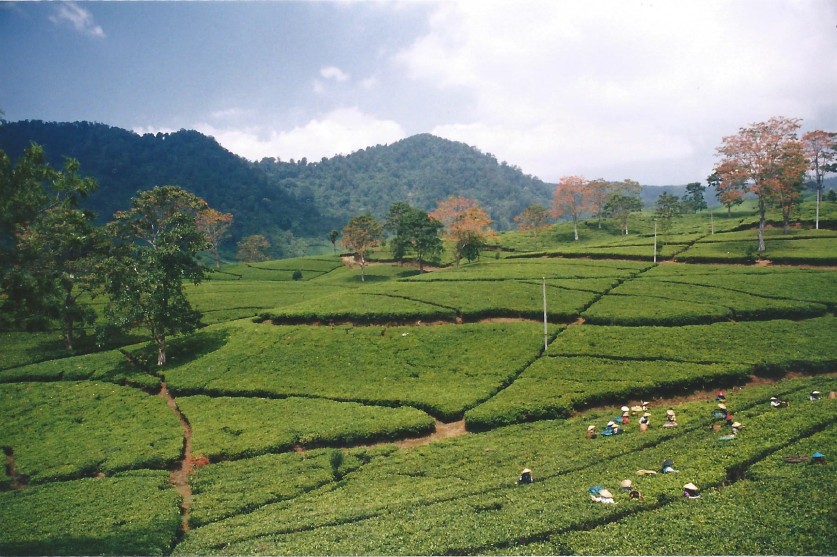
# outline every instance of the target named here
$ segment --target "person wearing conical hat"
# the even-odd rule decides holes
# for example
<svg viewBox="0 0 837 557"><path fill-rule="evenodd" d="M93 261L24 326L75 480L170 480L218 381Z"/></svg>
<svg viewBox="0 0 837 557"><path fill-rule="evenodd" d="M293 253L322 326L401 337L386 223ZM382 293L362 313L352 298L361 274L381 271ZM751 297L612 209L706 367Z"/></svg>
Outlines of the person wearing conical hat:
<svg viewBox="0 0 837 557"><path fill-rule="evenodd" d="M814 401L815 401L819 400L821 395L820 391L816 390L814 390L810 393L809 398L809 400Z"/></svg>
<svg viewBox="0 0 837 557"><path fill-rule="evenodd" d="M683 494L685 498L693 499L700 498L700 493L699 488L690 482L683 486Z"/></svg>
<svg viewBox="0 0 837 557"><path fill-rule="evenodd" d="M727 412L727 408L725 403L718 403L717 408L712 411L712 417L717 420L725 419Z"/></svg>
<svg viewBox="0 0 837 557"><path fill-rule="evenodd" d="M609 490L605 489L600 489L597 494L590 494L591 500L594 502L608 504L616 504L612 494Z"/></svg>
<svg viewBox="0 0 837 557"><path fill-rule="evenodd" d="M666 474L669 473L675 473L678 471L673 468L673 461L670 459L666 459L662 464L661 468L662 472Z"/></svg>
<svg viewBox="0 0 837 557"><path fill-rule="evenodd" d="M520 484L528 484L533 483L533 479L531 470L525 467L521 473L521 474L517 483Z"/></svg>
<svg viewBox="0 0 837 557"><path fill-rule="evenodd" d="M744 426L739 422L734 420L731 426L734 434L738 434Z"/></svg>
<svg viewBox="0 0 837 557"><path fill-rule="evenodd" d="M666 411L666 420L663 424L663 427L676 427L677 425L676 416L674 410L670 409Z"/></svg>
<svg viewBox="0 0 837 557"><path fill-rule="evenodd" d="M597 434L595 425L589 425L585 433L585 437L588 439L592 439L596 438L598 434Z"/></svg>
<svg viewBox="0 0 837 557"><path fill-rule="evenodd" d="M633 485L632 481L629 479L625 479L620 482L620 488L623 490L628 491L632 489Z"/></svg>
<svg viewBox="0 0 837 557"><path fill-rule="evenodd" d="M650 425L650 416L651 416L649 412L644 412L642 416L639 421L639 427L640 431L647 431Z"/></svg>
<svg viewBox="0 0 837 557"><path fill-rule="evenodd" d="M814 453L813 453L811 457L811 463L818 464L825 464L825 455L818 451Z"/></svg>
<svg viewBox="0 0 837 557"><path fill-rule="evenodd" d="M786 408L790 405L785 401L781 400L774 396L775 397L771 397L770 401L771 407L776 408Z"/></svg>
<svg viewBox="0 0 837 557"><path fill-rule="evenodd" d="M608 436L620 434L624 431L617 423L613 421L608 421L606 427L602 430L601 435Z"/></svg>
<svg viewBox="0 0 837 557"><path fill-rule="evenodd" d="M624 426L630 423L630 408L627 406L622 406L621 409L622 414L621 417L621 422Z"/></svg>

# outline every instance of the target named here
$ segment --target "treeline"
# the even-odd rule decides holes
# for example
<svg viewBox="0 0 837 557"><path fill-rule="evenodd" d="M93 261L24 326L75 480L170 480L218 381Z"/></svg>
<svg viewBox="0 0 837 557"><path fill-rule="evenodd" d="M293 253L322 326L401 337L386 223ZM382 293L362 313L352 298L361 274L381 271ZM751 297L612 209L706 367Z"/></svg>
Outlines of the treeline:
<svg viewBox="0 0 837 557"><path fill-rule="evenodd" d="M390 145L377 146L315 162L304 159L286 162L268 158L254 164L226 150L213 139L193 130L141 135L119 128L87 122L64 123L25 121L0 123L0 148L16 160L32 142L43 146L51 166L60 167L67 156L79 161L86 174L96 180L100 187L80 203L97 214L101 223L129 204L136 192L158 185L176 184L207 201L210 206L235 217L221 251L231 256L239 240L258 233L269 240L271 257L302 255L307 247L303 238L325 238L329 231L343 226L355 215L369 213L382 220L393 203L402 202L429 212L438 200L454 194L479 200L499 231L513 228L513 218L529 205L548 202L550 187L542 181L472 147L426 134L414 136Z"/></svg>
<svg viewBox="0 0 837 557"><path fill-rule="evenodd" d="M353 215L367 212L380 219L384 218L393 203L404 202L424 211L432 210L438 200L454 195L478 199L498 230L513 229L513 218L530 204L547 202L551 187L539 179L525 174L519 169L465 144L439 138L429 134L419 134L389 145L369 147L345 156L340 155L313 163L305 159L294 162L284 162L269 158L263 159L257 164L285 190L302 200L312 202L327 216L346 223Z"/></svg>

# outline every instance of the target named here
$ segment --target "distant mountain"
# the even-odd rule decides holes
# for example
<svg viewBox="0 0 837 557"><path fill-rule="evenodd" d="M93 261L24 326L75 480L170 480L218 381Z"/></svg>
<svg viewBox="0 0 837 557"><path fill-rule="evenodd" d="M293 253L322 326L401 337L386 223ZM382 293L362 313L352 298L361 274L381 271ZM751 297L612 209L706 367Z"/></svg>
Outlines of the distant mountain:
<svg viewBox="0 0 837 557"><path fill-rule="evenodd" d="M526 175L519 169L465 144L444 139L428 134L419 134L389 145L380 145L363 149L346 156L338 156L312 164L304 159L295 163L280 162L274 159L264 159L256 165L285 190L303 200L313 202L324 215L344 222L356 214L368 212L382 219L393 202L402 201L428 212L436 207L436 202L450 195L460 195L477 200L493 219L495 228L508 229L514 227L513 218L531 204L550 205L552 187L532 176Z"/></svg>
<svg viewBox="0 0 837 557"><path fill-rule="evenodd" d="M165 184L179 185L206 199L211 207L236 215L229 245L244 236L258 232L277 239L287 230L297 236L324 237L330 229L341 229L352 216L366 211L382 219L394 201L403 201L424 210L433 210L437 201L453 194L477 199L494 220L496 229L513 228L513 218L533 202L549 206L552 186L466 144L442 139L425 133L388 145L380 145L313 163L305 160L286 162L266 158L255 164L226 150L212 138L191 130L143 135L102 124L84 122L68 123L22 121L0 124L0 147L15 161L32 141L43 146L53 166L60 167L65 156L79 159L82 175L95 177L100 187L85 203L105 221L117 210L126 209L137 191Z"/></svg>

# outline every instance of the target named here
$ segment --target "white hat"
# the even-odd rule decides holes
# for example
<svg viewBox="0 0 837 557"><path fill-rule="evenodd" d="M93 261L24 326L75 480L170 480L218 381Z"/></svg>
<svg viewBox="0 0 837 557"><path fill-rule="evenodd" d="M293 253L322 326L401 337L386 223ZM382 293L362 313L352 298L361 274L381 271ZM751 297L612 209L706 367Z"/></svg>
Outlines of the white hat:
<svg viewBox="0 0 837 557"><path fill-rule="evenodd" d="M628 488L632 487L632 482L630 479L626 479L621 481L620 486L622 488Z"/></svg>
<svg viewBox="0 0 837 557"><path fill-rule="evenodd" d="M686 484L682 487L685 489L693 491L698 491L698 487L691 483L692 482Z"/></svg>
<svg viewBox="0 0 837 557"><path fill-rule="evenodd" d="M615 422L611 421L608 421L606 425L611 427L615 426Z"/></svg>
<svg viewBox="0 0 837 557"><path fill-rule="evenodd" d="M732 428L740 428L745 427L739 422L735 421L732 425Z"/></svg>
<svg viewBox="0 0 837 557"><path fill-rule="evenodd" d="M777 397L774 396L769 399L771 400L777 400Z"/></svg>
<svg viewBox="0 0 837 557"><path fill-rule="evenodd" d="M602 497L607 498L611 498L613 497L612 493L608 490L607 489L603 489L599 491L599 495Z"/></svg>
<svg viewBox="0 0 837 557"><path fill-rule="evenodd" d="M522 472L522 474L531 473L531 470L527 468L524 468Z"/></svg>
<svg viewBox="0 0 837 557"><path fill-rule="evenodd" d="M629 407L627 406L622 406L621 409L622 412L626 412L630 411Z"/></svg>
<svg viewBox="0 0 837 557"><path fill-rule="evenodd" d="M725 404L724 403L720 403L716 406L718 406L718 408L723 410L727 410L727 408Z"/></svg>
<svg viewBox="0 0 837 557"><path fill-rule="evenodd" d="M649 417L652 415L648 412L644 412L646 413L643 413L643 417Z"/></svg>
<svg viewBox="0 0 837 557"><path fill-rule="evenodd" d="M595 430L596 425L589 425L587 429L587 431L590 431Z"/></svg>
<svg viewBox="0 0 837 557"><path fill-rule="evenodd" d="M816 390L814 390L813 389L812 394L820 394L820 391Z"/></svg>
<svg viewBox="0 0 837 557"><path fill-rule="evenodd" d="M669 416L674 416L675 414L676 413L672 410L670 409L666 411L666 414Z"/></svg>

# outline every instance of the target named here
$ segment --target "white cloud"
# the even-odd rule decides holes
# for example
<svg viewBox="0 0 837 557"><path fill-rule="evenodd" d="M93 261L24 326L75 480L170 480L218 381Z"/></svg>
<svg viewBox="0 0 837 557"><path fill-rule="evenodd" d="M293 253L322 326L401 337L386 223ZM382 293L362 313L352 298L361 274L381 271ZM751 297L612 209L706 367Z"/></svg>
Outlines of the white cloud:
<svg viewBox="0 0 837 557"><path fill-rule="evenodd" d="M714 150L722 137L747 124L779 115L816 119L818 114L830 115L830 121L807 123L827 129L837 126L837 103L833 94L837 81L837 58L825 54L834 51L835 5L824 2L687 0L675 2L644 2L625 0L598 0L584 3L535 0L514 3L463 0L441 3L430 19L428 32L394 58L416 84L436 89L439 95L464 94L473 100L456 119L437 126L434 133L472 144L547 180L574 173L637 172L639 162L645 162L641 175L603 176L616 179L632 177L648 183L688 182L705 178L714 162Z"/></svg>
<svg viewBox="0 0 837 557"><path fill-rule="evenodd" d="M89 11L81 7L75 2L70 1L59 3L54 15L50 16L50 20L54 23L59 24L69 24L77 31L86 35L98 38L103 38L106 36L102 27L96 24L92 15Z"/></svg>
<svg viewBox="0 0 837 557"><path fill-rule="evenodd" d="M353 107L334 110L301 126L286 130L265 130L257 127L243 128L222 128L206 123L196 124L195 129L214 138L227 149L250 160L259 160L265 157L277 157L285 160L307 158L314 163L324 157L331 157L338 154L347 154L372 145L394 142L405 137L405 133L399 124L390 120L380 120Z"/></svg>
<svg viewBox="0 0 837 557"><path fill-rule="evenodd" d="M334 66L322 67L319 74L326 79L330 79L340 83L348 81L350 78L349 74Z"/></svg>

